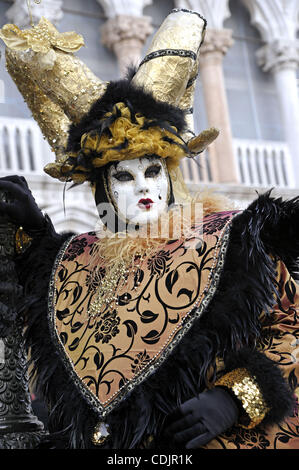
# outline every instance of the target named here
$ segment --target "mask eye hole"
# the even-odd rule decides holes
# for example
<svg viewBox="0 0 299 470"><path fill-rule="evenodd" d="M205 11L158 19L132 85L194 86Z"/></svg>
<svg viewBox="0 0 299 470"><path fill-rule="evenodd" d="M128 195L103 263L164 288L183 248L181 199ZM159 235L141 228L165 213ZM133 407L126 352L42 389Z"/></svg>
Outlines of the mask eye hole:
<svg viewBox="0 0 299 470"><path fill-rule="evenodd" d="M161 171L161 166L158 164L154 164L156 165L152 165L146 169L145 173L145 177L150 177L152 178L157 176Z"/></svg>
<svg viewBox="0 0 299 470"><path fill-rule="evenodd" d="M132 175L129 172L125 171L120 171L118 172L113 174L112 176L116 179L121 182L125 182L130 181L134 179Z"/></svg>

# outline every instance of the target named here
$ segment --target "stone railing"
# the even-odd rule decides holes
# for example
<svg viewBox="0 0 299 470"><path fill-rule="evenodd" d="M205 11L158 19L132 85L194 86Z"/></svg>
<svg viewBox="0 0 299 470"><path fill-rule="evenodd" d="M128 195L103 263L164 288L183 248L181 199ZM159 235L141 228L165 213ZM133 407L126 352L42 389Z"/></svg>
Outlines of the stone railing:
<svg viewBox="0 0 299 470"><path fill-rule="evenodd" d="M291 160L287 144L283 142L234 140L234 154L236 161L239 174L239 183L243 185L250 186L293 188L295 184Z"/></svg>
<svg viewBox="0 0 299 470"><path fill-rule="evenodd" d="M44 139L42 138L41 133L37 125L33 120L27 119L21 119L2 117L0 119L0 174L12 174L14 173L28 175L41 175L45 164L53 159L50 148Z"/></svg>
<svg viewBox="0 0 299 470"><path fill-rule="evenodd" d="M42 137L39 128L33 120L27 119L20 119L1 117L0 122L0 175L17 173L29 176L34 175L43 175L43 168L46 163L54 160L54 156L46 142ZM283 142L234 140L234 153L238 169L240 185L252 186L290 188L294 188L294 181L290 157L287 145ZM191 159L184 159L181 165L184 178L187 184L214 183L208 158L208 151L196 158L196 162Z"/></svg>
<svg viewBox="0 0 299 470"><path fill-rule="evenodd" d="M203 183L208 184L213 182L213 177L210 166L208 156L208 151L206 151L194 158L186 158L182 160L180 167L186 184L196 184Z"/></svg>
<svg viewBox="0 0 299 470"><path fill-rule="evenodd" d="M238 184L250 187L264 187L295 188L295 181L292 169L291 159L287 144L283 142L240 140L233 139L234 155L238 172ZM209 162L208 155L208 150L196 158L196 162L191 159L186 159L181 163L181 167L185 180L187 184L197 184L201 183L208 184L215 183Z"/></svg>

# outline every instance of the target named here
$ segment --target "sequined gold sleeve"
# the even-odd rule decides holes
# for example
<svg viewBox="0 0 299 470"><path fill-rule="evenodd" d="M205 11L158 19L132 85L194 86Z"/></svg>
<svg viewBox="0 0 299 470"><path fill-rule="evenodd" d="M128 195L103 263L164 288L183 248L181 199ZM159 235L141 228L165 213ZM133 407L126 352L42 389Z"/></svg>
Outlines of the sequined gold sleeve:
<svg viewBox="0 0 299 470"><path fill-rule="evenodd" d="M254 376L253 376L244 368L238 368L224 375L216 381L215 386L220 386L229 390L230 390L239 401L242 406L244 413L240 416L238 425L247 429L252 429L261 423L269 410Z"/></svg>

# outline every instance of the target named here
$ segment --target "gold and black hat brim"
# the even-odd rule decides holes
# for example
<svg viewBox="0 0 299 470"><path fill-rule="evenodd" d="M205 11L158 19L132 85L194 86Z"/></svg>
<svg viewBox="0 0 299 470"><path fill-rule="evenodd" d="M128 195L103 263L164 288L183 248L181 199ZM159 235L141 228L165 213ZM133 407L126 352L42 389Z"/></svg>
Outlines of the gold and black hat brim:
<svg viewBox="0 0 299 470"><path fill-rule="evenodd" d="M144 91L141 87L138 87L131 82L134 75L135 70L130 70L128 78L121 80L110 82L103 96L94 103L88 113L79 122L71 125L69 133L68 146L67 151L78 151L80 148L80 141L82 135L98 128L100 124L103 126L103 120L107 113L112 112L114 105L120 102L124 102L131 112L131 117L133 123L135 118L138 113L145 117L148 122L148 126L156 125L162 128L166 125L174 126L179 134L183 133L186 128L185 112L179 108L166 102L159 101L149 92Z"/></svg>

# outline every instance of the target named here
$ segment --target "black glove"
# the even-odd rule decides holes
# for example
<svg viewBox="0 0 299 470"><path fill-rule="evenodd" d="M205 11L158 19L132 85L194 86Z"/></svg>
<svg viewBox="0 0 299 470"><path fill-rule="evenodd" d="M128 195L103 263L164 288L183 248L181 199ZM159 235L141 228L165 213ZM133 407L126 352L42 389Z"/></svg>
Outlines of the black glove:
<svg viewBox="0 0 299 470"><path fill-rule="evenodd" d="M43 230L46 224L45 218L37 205L33 196L24 177L20 177L15 175L0 178L0 191L7 193L8 202L0 202L0 216L7 216L12 222L18 226L22 226L26 232L30 235Z"/></svg>
<svg viewBox="0 0 299 470"><path fill-rule="evenodd" d="M185 402L175 411L167 417L164 435L166 439L173 440L175 445L184 447L187 449L193 449L201 447L220 434L233 426L238 421L239 409L236 403L229 393L218 387L204 392L193 398Z"/></svg>

